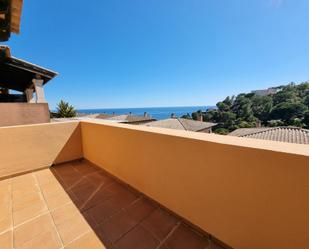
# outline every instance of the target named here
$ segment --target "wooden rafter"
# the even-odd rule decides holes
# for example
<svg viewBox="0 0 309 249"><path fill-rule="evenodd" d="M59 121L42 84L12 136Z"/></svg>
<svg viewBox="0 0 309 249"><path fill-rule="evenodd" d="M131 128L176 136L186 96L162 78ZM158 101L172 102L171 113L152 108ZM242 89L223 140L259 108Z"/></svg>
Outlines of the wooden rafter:
<svg viewBox="0 0 309 249"><path fill-rule="evenodd" d="M20 24L22 9L23 4L23 0L0 0L0 41L5 41L9 39L11 33L14 33L19 34L20 30Z"/></svg>
<svg viewBox="0 0 309 249"><path fill-rule="evenodd" d="M23 4L23 0L11 0L11 21L10 26L11 32L18 34L20 33L20 24L22 9Z"/></svg>

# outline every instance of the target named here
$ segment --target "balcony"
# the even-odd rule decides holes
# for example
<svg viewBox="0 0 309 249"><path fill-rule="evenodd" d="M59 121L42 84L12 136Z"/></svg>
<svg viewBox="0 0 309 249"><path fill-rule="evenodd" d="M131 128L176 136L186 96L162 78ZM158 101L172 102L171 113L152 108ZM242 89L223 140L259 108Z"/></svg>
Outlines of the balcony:
<svg viewBox="0 0 309 249"><path fill-rule="evenodd" d="M0 146L1 150L0 173L0 248L160 248L164 249L199 248L306 248L309 242L308 228L309 220L309 151L307 145L290 144L260 140L204 134L104 122L76 121L71 122L8 127L0 127Z"/></svg>

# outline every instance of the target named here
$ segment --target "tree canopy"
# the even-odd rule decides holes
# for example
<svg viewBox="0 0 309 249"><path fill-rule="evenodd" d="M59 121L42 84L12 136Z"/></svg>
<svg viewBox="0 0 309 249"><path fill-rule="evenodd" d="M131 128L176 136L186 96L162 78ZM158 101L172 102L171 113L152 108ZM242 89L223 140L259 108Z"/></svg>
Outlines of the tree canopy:
<svg viewBox="0 0 309 249"><path fill-rule="evenodd" d="M205 112L199 111L192 113L191 118L196 120L201 114L204 122L214 122L219 124L213 131L222 134L226 134L238 128L248 128L260 126L296 126L309 128L309 82L305 82L300 84L291 83L287 85L276 87L277 91L276 93L267 95L258 95L254 93L242 93L236 96L228 96L222 101L217 103L217 109L210 109Z"/></svg>
<svg viewBox="0 0 309 249"><path fill-rule="evenodd" d="M76 112L73 106L69 104L69 103L62 100L57 104L57 112L56 116L59 118L67 118L74 117L76 116Z"/></svg>

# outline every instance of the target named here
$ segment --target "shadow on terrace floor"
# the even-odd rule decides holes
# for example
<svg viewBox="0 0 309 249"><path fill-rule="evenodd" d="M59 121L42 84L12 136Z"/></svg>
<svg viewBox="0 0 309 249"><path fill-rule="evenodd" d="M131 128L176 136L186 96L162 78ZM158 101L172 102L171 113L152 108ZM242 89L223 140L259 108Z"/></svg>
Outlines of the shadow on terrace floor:
<svg viewBox="0 0 309 249"><path fill-rule="evenodd" d="M156 203L146 198L141 194L135 191L128 186L118 181L110 176L102 170L84 161L77 161L51 167L51 170L55 176L88 223L106 248L127 249L150 249L154 248L171 249L209 249L222 248L210 239L200 234L190 227L185 224L182 220L159 207ZM72 227L80 225L72 223Z"/></svg>

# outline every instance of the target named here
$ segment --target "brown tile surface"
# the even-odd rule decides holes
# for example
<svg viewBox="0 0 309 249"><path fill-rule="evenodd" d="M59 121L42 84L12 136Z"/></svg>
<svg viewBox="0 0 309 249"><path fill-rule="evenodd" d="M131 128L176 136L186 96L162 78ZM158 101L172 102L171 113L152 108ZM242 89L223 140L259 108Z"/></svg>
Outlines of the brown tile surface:
<svg viewBox="0 0 309 249"><path fill-rule="evenodd" d="M166 237L172 230L177 224L179 220L174 216L170 214L164 210L160 208L157 208L156 210L152 212L150 216L145 219L141 224L144 228L154 235L157 239L161 241L166 238Z"/></svg>
<svg viewBox="0 0 309 249"><path fill-rule="evenodd" d="M203 249L209 246L208 238L203 237L186 226L180 224L167 240L165 244L170 249L188 249L186 248L195 249Z"/></svg>
<svg viewBox="0 0 309 249"><path fill-rule="evenodd" d="M129 233L128 233L123 237L115 244L115 248L118 249L127 249L131 248L138 249L155 249L159 245L159 241L152 236L149 232L142 227L138 225Z"/></svg>
<svg viewBox="0 0 309 249"><path fill-rule="evenodd" d="M101 224L100 227L102 230L104 234L106 234L109 239L112 243L116 241L138 224L138 221L135 220L131 217L130 217L126 211L121 211L121 212L115 215L106 221Z"/></svg>
<svg viewBox="0 0 309 249"><path fill-rule="evenodd" d="M99 224L100 224L106 220L110 217L118 212L119 212L118 206L111 200L107 200L87 210L87 213L92 216L96 223Z"/></svg>
<svg viewBox="0 0 309 249"><path fill-rule="evenodd" d="M83 175L87 175L91 173L95 172L99 170L99 168L95 167L91 167L88 163L81 161L82 162L77 161L75 162L73 162L72 165L74 168L76 170Z"/></svg>
<svg viewBox="0 0 309 249"><path fill-rule="evenodd" d="M152 213L156 208L156 207L153 203L149 201L144 198L140 198L140 199L130 206L126 208L127 212L132 218L138 222L142 221L144 219Z"/></svg>
<svg viewBox="0 0 309 249"><path fill-rule="evenodd" d="M119 182L103 171L85 162L76 161L5 180L0 181L0 249L12 248L14 243L14 249L26 248L39 249L69 248L92 249L100 248L115 249L149 249L156 248L160 249L189 248L222 249L217 244L200 235L190 228L181 224L180 220L151 201L126 185Z"/></svg>
<svg viewBox="0 0 309 249"><path fill-rule="evenodd" d="M103 172L101 171L96 171L85 176L89 179L92 183L96 185L105 186L115 181L110 177L108 176Z"/></svg>

